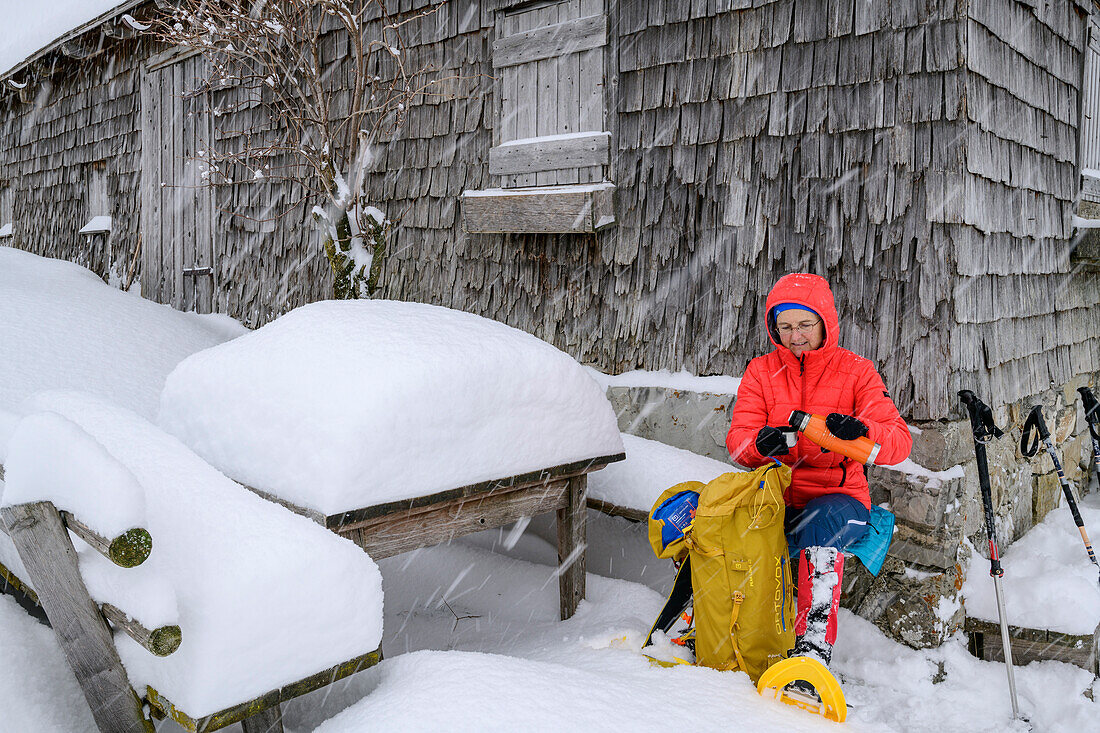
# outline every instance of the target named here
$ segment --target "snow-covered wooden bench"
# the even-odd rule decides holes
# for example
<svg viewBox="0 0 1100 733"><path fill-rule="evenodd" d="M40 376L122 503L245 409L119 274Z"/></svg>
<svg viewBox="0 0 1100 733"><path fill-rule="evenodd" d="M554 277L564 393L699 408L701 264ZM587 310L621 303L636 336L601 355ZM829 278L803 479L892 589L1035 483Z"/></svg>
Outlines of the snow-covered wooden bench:
<svg viewBox="0 0 1100 733"><path fill-rule="evenodd" d="M329 301L304 306L247 335L188 357L167 377L158 422L230 478L357 543L376 559L445 541L543 513L557 512L561 616L570 617L584 595L587 474L625 457L614 415L602 389L574 359L531 335L476 315L423 304L385 301Z"/></svg>
<svg viewBox="0 0 1100 733"><path fill-rule="evenodd" d="M0 522L18 554L0 546L0 576L43 608L101 731L152 731L142 705L155 717L170 717L189 731L212 731L240 721L246 733L281 730L281 703L376 664L381 658L381 579L371 559L360 550L238 487L142 418L91 397L58 392L39 396L7 447ZM69 530L90 547L77 555ZM142 622L167 616L177 621L168 625ZM78 490L51 487L85 480ZM295 585L283 582L287 573L300 579ZM24 501L40 492L52 499ZM112 627L128 636L112 636Z"/></svg>
<svg viewBox="0 0 1100 733"><path fill-rule="evenodd" d="M245 733L272 733L281 729L281 703L323 687L380 662L382 650L378 649L236 705L197 718L182 710L153 688L147 687L142 700L130 685L113 640L111 629L121 630L155 656L166 656L178 650L183 635L179 626L169 625L150 630L111 604L93 601L80 575L76 553L66 528L121 567L136 566L118 562L119 550L137 558L152 542L134 545L125 537L110 543L47 501L7 507L0 513L0 531L9 535L22 561L26 582L0 562L0 577L45 612L101 731L152 731L141 709L146 702L153 717L170 717L188 731L214 731L240 721Z"/></svg>

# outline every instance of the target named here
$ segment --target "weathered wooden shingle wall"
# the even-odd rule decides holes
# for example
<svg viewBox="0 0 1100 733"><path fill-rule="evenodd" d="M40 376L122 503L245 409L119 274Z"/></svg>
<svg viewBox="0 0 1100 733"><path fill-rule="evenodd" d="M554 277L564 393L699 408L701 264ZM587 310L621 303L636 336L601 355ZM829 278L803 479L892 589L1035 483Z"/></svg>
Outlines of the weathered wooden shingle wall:
<svg viewBox="0 0 1100 733"><path fill-rule="evenodd" d="M1003 402L1020 399L1093 368L1097 355L1096 284L1070 261L1068 218L1075 193L1075 123L1083 24L1071 3L1050 3L1036 10L1010 0L865 3L845 0L750 2L610 2L611 58L606 82L614 134L613 178L618 187L618 227L599 235L466 236L461 229L460 191L493 186L485 164L495 125L491 55L497 2L453 2L410 26L408 65L431 64L449 77L444 94L412 107L404 131L384 147L373 189L389 214L403 217L385 273L385 295L468 309L529 330L603 370L685 368L701 373L741 373L747 360L768 346L760 321L763 296L778 277L794 269L818 272L834 283L843 326L842 344L875 359L907 418L941 418L957 410L955 390L966 385ZM221 308L256 325L301 302L326 296L329 277L304 209L275 225L236 218L224 220L225 247L218 259ZM241 189L222 193L221 207L265 218L265 191ZM343 40L333 37L323 56L339 58ZM427 4L413 0L399 9L412 13Z"/></svg>
<svg viewBox="0 0 1100 733"><path fill-rule="evenodd" d="M386 272L386 295L469 309L529 330L602 369L663 368L734 374L769 345L761 325L763 296L780 275L797 269L818 272L834 283L843 326L842 343L875 359L907 415L918 419L946 415L949 301L954 252L948 245L944 193L963 168L962 33L955 2L903 3L823 2L647 2L623 0L609 7L613 41L608 93L617 115L612 121L618 226L599 236L464 236L455 200L463 189L490 186L485 161L494 123L486 79L471 97L413 108L406 135L387 149L380 196L395 212L409 207ZM463 74L490 75L491 11L478 14L455 11L423 32L423 54Z"/></svg>
<svg viewBox="0 0 1100 733"><path fill-rule="evenodd" d="M105 279L125 277L136 245L140 214L137 201L140 160L139 95L135 44L114 46L105 53L83 61L60 60L55 75L34 88L32 103L20 103L18 96L10 93L0 98L0 180L10 185L14 211L14 237L0 243L84 264ZM76 232L89 221L90 182L94 165L105 171L111 211L95 213L112 215L114 227L107 251L100 236L90 240Z"/></svg>
<svg viewBox="0 0 1100 733"><path fill-rule="evenodd" d="M736 374L768 345L761 323L763 298L778 276L797 269L822 274L834 284L842 323L841 343L874 359L907 418L937 419L956 411L955 388L969 385L1005 402L1029 395L1097 363L1096 283L1074 270L1066 241L1074 184L1076 98L1083 24L1070 3L1050 3L1034 11L1012 0L931 0L918 2L691 0L683 2L608 1L611 39L607 78L618 225L598 235L467 236L462 232L460 193L493 185L486 163L496 120L491 52L500 0L455 0L408 26L407 65L431 64L441 71L443 92L411 107L403 131L382 147L371 190L389 215L402 218L384 274L384 296L460 307L518 326L605 370L684 368L700 373ZM98 272L123 271L137 241L138 56L154 49L135 43L55 77L37 106L4 101L0 176L15 183L18 246L91 264ZM331 279L306 207L296 206L281 221L268 220L296 195L288 187L269 183L218 189L214 307L257 326L294 306L328 296ZM115 223L111 257L89 256L75 229L84 222L84 164L106 159ZM321 49L324 61L338 64L347 40L334 33ZM246 129L259 123L255 109L239 112L229 128ZM400 12L428 8L425 0L403 0Z"/></svg>
<svg viewBox="0 0 1100 733"><path fill-rule="evenodd" d="M1062 385L1075 376L1096 371L1100 352L1100 282L1094 270L1077 268L1071 253L1071 223L1077 192L1077 122L1086 26L1084 16L1069 2L1041 3L1034 8L1012 0L970 0L967 5L967 85L966 174L958 185L963 205L953 216L964 224L953 238L957 271L953 293L952 360L955 372L951 387L973 385L998 402L1014 402Z"/></svg>

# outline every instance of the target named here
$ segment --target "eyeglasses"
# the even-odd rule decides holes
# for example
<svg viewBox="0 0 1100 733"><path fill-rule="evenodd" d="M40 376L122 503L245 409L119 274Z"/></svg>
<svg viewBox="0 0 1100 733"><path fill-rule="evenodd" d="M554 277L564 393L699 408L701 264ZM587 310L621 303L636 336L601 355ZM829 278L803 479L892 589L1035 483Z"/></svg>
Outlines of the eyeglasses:
<svg viewBox="0 0 1100 733"><path fill-rule="evenodd" d="M777 330L780 335L788 336L795 332L802 334L809 334L817 325L821 323L821 319L811 322L803 322L794 326L787 324L777 326Z"/></svg>

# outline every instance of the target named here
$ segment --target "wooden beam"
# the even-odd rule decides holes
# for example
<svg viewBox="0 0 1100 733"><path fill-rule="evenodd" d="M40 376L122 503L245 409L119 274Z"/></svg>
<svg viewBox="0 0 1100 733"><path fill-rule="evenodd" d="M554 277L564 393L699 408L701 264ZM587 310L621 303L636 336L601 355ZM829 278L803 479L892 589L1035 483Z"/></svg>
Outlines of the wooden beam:
<svg viewBox="0 0 1100 733"><path fill-rule="evenodd" d="M566 495L566 505L557 511L558 559L560 614L562 620L570 618L575 612L586 591L586 547L587 475L583 474L569 480Z"/></svg>
<svg viewBox="0 0 1100 733"><path fill-rule="evenodd" d="M84 59L91 55L92 51L82 43L74 39L69 41L63 42L58 49L61 54L68 57L79 60Z"/></svg>
<svg viewBox="0 0 1100 733"><path fill-rule="evenodd" d="M408 509L372 519L342 530L338 533L358 544L375 560L388 557L422 547L437 545L473 532L502 526L524 516L528 517L557 510L564 505L568 479L547 482L475 497L453 499L435 506Z"/></svg>
<svg viewBox="0 0 1100 733"><path fill-rule="evenodd" d="M492 54L493 68L499 68L543 59L556 58L566 54L588 50L606 45L608 34L608 17L602 13L567 21L503 37L494 42Z"/></svg>
<svg viewBox="0 0 1100 733"><path fill-rule="evenodd" d="M181 642L182 634L179 626L171 625L150 630L110 603L97 604L101 612L110 623L124 632L156 656L166 656L177 650ZM42 603L37 593L4 565L0 563L0 579L12 589L38 607L41 613ZM0 529L4 523L0 520Z"/></svg>
<svg viewBox="0 0 1100 733"><path fill-rule="evenodd" d="M644 522L648 521L648 513L637 509L619 506L612 503L596 499L589 495L587 499L587 503L588 507L610 516L616 516L624 518L634 522Z"/></svg>
<svg viewBox="0 0 1100 733"><path fill-rule="evenodd" d="M487 190L464 192L462 201L464 230L469 233L588 233L601 230L615 223L614 204L614 187L609 184L588 184L577 186Z"/></svg>
<svg viewBox="0 0 1100 733"><path fill-rule="evenodd" d="M202 53L203 49L196 47L190 47L176 46L154 55L150 56L144 63L144 67L146 71L153 71L182 61Z"/></svg>
<svg viewBox="0 0 1100 733"><path fill-rule="evenodd" d="M558 135L532 139L526 142L510 142L489 149L489 174L494 175L508 175L606 165L609 161L609 134L604 131L580 135Z"/></svg>
<svg viewBox="0 0 1100 733"><path fill-rule="evenodd" d="M0 593L6 593L12 596L19 605L23 607L26 612L42 623L48 626L49 622L42 608L37 594L10 570L0 563ZM4 523L0 521L0 527Z"/></svg>
<svg viewBox="0 0 1100 733"><path fill-rule="evenodd" d="M327 516L316 510L299 506L283 499L270 492L265 491L245 484L239 484L243 487L265 499L272 502L283 506L293 512L309 519L326 527Z"/></svg>
<svg viewBox="0 0 1100 733"><path fill-rule="evenodd" d="M36 592L26 584L7 567L0 563L0 579L14 590L23 595L40 607L41 603ZM3 522L0 522L0 528L4 528Z"/></svg>
<svg viewBox="0 0 1100 733"><path fill-rule="evenodd" d="M181 628L177 625L170 625L156 628L151 630L132 618L112 604L106 603L99 606L104 615L115 627L119 628L153 654L161 657L170 655L178 649L182 639Z"/></svg>
<svg viewBox="0 0 1100 733"><path fill-rule="evenodd" d="M60 513L67 528L115 564L124 568L131 568L142 564L148 557L151 551L152 539L148 531L142 528L133 528L110 540L102 536L68 512L62 510Z"/></svg>
<svg viewBox="0 0 1100 733"><path fill-rule="evenodd" d="M151 552L152 540L148 531L142 528L133 528L110 540L104 537L66 511L59 512L67 528L96 550L120 567L129 568L138 566L146 560ZM0 480L4 480L4 467L0 463ZM7 533L4 523L0 520L0 532Z"/></svg>
<svg viewBox="0 0 1100 733"><path fill-rule="evenodd" d="M206 716L195 718L180 710L153 688L147 688L146 695L151 707L166 717L170 717L187 731L214 731L244 720L249 717L297 697L313 691L375 665L382 659L382 652L378 649L312 675L303 679L245 702Z"/></svg>
<svg viewBox="0 0 1100 733"><path fill-rule="evenodd" d="M508 488L518 488L535 485L542 485L553 479L567 478L577 474L598 470L611 463L625 460L625 453L621 453L582 460L499 479L480 482L409 499L383 503L328 516L323 525L336 532L359 525L365 520L419 507L430 507L453 499L491 493ZM304 514L310 510L300 510Z"/></svg>
<svg viewBox="0 0 1100 733"><path fill-rule="evenodd" d="M67 660L81 687L99 730L111 733L152 733L153 727L143 714L140 700L131 688L104 617L88 593L79 572L76 553L56 508L49 502L36 502L3 508L0 512L36 591Z"/></svg>
<svg viewBox="0 0 1100 733"><path fill-rule="evenodd" d="M1100 626L1090 634L1072 635L1050 630L1030 628L1010 625L1008 629L1013 659L1016 664L1023 665L1034 661L1055 660L1078 666L1096 675L1100 669L1098 665L1098 648L1100 644ZM969 638L969 649L974 656L989 661L1004 662L1004 654L999 623L967 617L964 622L964 630Z"/></svg>

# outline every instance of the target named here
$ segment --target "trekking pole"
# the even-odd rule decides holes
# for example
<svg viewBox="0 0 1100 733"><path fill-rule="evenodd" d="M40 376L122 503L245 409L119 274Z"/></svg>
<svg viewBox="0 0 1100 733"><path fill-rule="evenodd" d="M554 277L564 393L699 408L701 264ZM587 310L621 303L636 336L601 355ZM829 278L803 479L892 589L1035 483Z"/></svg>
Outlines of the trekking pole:
<svg viewBox="0 0 1100 733"><path fill-rule="evenodd" d="M984 403L970 390L961 390L958 395L966 407L971 421L984 514L990 552L990 574L994 583L1003 648L1014 719L1020 719L1015 684L1009 631L1000 580L1004 572L1001 566L996 538L990 482L986 451L986 445L993 438L1000 438L1004 434L994 423L991 408Z"/></svg>
<svg viewBox="0 0 1100 733"><path fill-rule="evenodd" d="M1082 397L1086 420L1092 442L1094 463L1096 467L1098 480L1100 477L1100 404L1088 387L1079 387L1078 391Z"/></svg>
<svg viewBox="0 0 1100 733"><path fill-rule="evenodd" d="M1020 448L1022 453L1028 457L1034 456L1038 449L1038 445L1041 440L1054 465L1064 495L1082 539L1091 562L1100 569L1100 564L1097 560L1083 522L1077 502L1051 440L1049 431L1042 414L1042 406L1036 405L1032 409L1023 427Z"/></svg>

